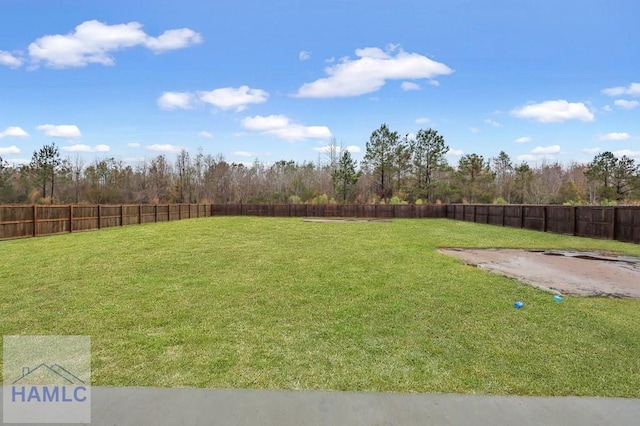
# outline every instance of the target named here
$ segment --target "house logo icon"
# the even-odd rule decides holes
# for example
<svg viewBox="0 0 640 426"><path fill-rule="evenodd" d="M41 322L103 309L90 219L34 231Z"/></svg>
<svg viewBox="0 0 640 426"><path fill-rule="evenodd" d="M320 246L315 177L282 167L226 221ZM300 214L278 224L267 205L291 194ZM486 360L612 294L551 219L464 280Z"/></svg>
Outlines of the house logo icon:
<svg viewBox="0 0 640 426"><path fill-rule="evenodd" d="M41 385L45 384L50 385L64 385L68 386L77 385L84 385L87 383L71 372L58 364L49 365L42 363L34 368L24 367L22 369L22 375L14 381L11 384L28 385Z"/></svg>
<svg viewBox="0 0 640 426"><path fill-rule="evenodd" d="M91 423L91 336L24 335L26 336L3 336L3 351L2 360L3 364L2 421L6 423Z"/></svg>

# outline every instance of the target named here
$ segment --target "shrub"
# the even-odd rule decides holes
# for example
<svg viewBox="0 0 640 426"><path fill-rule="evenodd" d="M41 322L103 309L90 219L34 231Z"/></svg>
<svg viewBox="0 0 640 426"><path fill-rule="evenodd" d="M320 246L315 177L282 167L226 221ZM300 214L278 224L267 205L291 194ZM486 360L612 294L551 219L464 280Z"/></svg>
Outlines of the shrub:
<svg viewBox="0 0 640 426"><path fill-rule="evenodd" d="M288 199L288 203L291 204L301 204L302 201L300 197L296 195L291 195Z"/></svg>
<svg viewBox="0 0 640 426"><path fill-rule="evenodd" d="M505 205L509 203L501 196L493 200L493 204L501 205Z"/></svg>

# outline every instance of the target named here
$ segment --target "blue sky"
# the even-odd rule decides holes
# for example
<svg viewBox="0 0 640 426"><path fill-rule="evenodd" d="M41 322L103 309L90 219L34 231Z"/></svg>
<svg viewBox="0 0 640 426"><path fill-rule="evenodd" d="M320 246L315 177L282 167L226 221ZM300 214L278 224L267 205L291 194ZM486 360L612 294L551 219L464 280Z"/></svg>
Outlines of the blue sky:
<svg viewBox="0 0 640 426"><path fill-rule="evenodd" d="M384 122L402 135L431 127L443 135L451 150L447 160L455 164L460 155L474 153L490 158L505 150L515 162L589 162L597 152L608 151L640 159L640 3L635 0L524 0L381 1L377 0L168 1L0 0L0 155L11 164L26 162L41 145L56 142L65 158L79 156L86 162L109 156L132 164L165 153L172 161L180 149L225 157L234 162L317 161L324 158L323 151L331 138L361 160L370 134Z"/></svg>

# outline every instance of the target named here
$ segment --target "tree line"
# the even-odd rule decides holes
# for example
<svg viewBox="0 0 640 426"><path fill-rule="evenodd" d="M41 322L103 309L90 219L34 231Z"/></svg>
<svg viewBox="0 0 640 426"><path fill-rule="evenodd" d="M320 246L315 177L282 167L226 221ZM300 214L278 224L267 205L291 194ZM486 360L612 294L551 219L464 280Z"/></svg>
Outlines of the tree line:
<svg viewBox="0 0 640 426"><path fill-rule="evenodd" d="M383 124L371 134L366 144L366 152L360 164L352 158L351 153L332 141L324 157L316 162L281 160L269 165L257 161L249 165L226 161L222 155L192 154L183 149L172 161L164 154L133 165L111 158L96 159L86 164L79 158L62 158L58 147L53 143L34 152L30 163L12 167L0 157L0 204L27 203L89 203L94 204L149 203L450 203L573 204L606 204L636 202L640 199L640 166L631 158L624 156L619 158L610 152L599 153L588 164L548 162L533 167L525 162L516 164L504 150L489 159L474 153L461 156L455 164L450 164L446 156L449 150L442 135L433 129L421 129L414 135L402 135Z"/></svg>

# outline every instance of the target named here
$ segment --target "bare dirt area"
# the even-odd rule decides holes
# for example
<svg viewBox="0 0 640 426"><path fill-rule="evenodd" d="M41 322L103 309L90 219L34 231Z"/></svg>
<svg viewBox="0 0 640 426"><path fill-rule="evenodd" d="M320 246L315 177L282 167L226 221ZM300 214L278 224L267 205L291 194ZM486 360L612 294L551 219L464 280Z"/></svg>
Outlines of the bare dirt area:
<svg viewBox="0 0 640 426"><path fill-rule="evenodd" d="M306 218L302 220L305 222L330 223L361 223L365 222L372 223L391 223L391 220L381 219L377 219L371 218L373 219L361 218Z"/></svg>
<svg viewBox="0 0 640 426"><path fill-rule="evenodd" d="M466 264L473 265L491 272L513 277L525 283L556 293L589 296L624 297L640 299L640 258L610 255L602 253L554 250L479 249L452 249L438 249L441 253L461 259Z"/></svg>

